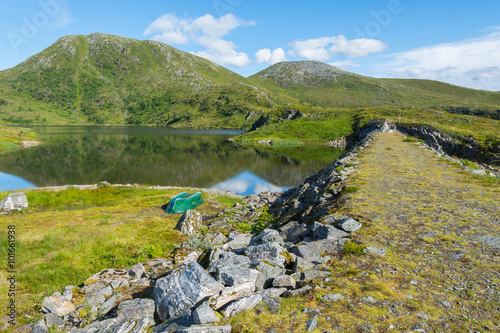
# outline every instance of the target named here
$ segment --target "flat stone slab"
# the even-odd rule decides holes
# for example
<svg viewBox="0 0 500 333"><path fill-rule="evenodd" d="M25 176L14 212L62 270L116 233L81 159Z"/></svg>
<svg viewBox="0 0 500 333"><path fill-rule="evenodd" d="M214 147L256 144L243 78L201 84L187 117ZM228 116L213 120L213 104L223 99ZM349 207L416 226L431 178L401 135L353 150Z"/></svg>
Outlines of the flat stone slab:
<svg viewBox="0 0 500 333"><path fill-rule="evenodd" d="M89 278L85 281L84 282L85 285L89 285L95 282L100 281L106 282L109 283L112 281L120 281L127 280L131 277L130 276L128 271L123 269L105 269Z"/></svg>

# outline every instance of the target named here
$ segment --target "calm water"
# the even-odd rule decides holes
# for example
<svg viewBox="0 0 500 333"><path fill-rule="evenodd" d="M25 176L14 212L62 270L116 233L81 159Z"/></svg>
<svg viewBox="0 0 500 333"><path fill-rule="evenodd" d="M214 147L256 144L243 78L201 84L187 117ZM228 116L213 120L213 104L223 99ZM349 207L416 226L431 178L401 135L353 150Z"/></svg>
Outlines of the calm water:
<svg viewBox="0 0 500 333"><path fill-rule="evenodd" d="M38 133L44 145L0 155L0 191L34 187L74 184L93 184L104 180L111 183L186 186L223 189L244 195L270 190L277 191L299 184L308 176L332 162L342 152L328 147L298 147L276 148L264 147L255 149L230 143L228 139L242 133L238 131L213 131L146 128L68 126L32 126L33 130Z"/></svg>

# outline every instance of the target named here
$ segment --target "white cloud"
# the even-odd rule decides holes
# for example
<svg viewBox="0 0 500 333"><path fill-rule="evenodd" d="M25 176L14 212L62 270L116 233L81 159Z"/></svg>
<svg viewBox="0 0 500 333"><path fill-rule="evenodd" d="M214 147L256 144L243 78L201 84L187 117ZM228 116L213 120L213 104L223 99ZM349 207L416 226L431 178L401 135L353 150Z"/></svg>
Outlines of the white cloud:
<svg viewBox="0 0 500 333"><path fill-rule="evenodd" d="M500 90L500 27L489 28L490 33L484 35L480 37L456 42L439 44L415 49L377 58L374 65L382 76L429 79L438 80L469 87L491 90Z"/></svg>
<svg viewBox="0 0 500 333"><path fill-rule="evenodd" d="M272 52L270 49L264 48L266 49L261 49L257 51L255 55L259 64L260 63L266 62L270 64L275 64L279 62L286 61L286 56L285 51L281 48L276 49Z"/></svg>
<svg viewBox="0 0 500 333"><path fill-rule="evenodd" d="M75 20L71 14L69 8L66 6L62 7L61 7L60 11L55 20L51 25L51 27L55 28L59 28L67 26L74 22Z"/></svg>
<svg viewBox="0 0 500 333"><path fill-rule="evenodd" d="M236 46L233 42L222 39L222 37L239 27L254 25L254 22L247 22L242 20L231 14L227 14L217 19L211 15L207 14L196 19L186 18L179 18L174 13L163 15L157 19L146 28L144 35L150 37L155 40L170 44L185 44L192 42L206 48L206 50L195 53L197 55L208 59L223 65L228 65L244 67L251 62L247 54L235 51Z"/></svg>
<svg viewBox="0 0 500 333"><path fill-rule="evenodd" d="M337 67L343 70L348 71L360 66L360 64L354 61L350 60L347 60L343 61L338 61L330 63L329 64L335 67Z"/></svg>
<svg viewBox="0 0 500 333"><path fill-rule="evenodd" d="M254 193L259 193L268 191L271 192L282 192L287 188L277 186L273 184L269 183L260 183L255 185Z"/></svg>
<svg viewBox="0 0 500 333"><path fill-rule="evenodd" d="M178 18L175 14L164 14L158 18L152 23L149 26L145 31L144 36L151 36L152 39L162 42L170 44L185 44L189 42L188 36L184 33L185 29L189 26L189 22L186 20Z"/></svg>
<svg viewBox="0 0 500 333"><path fill-rule="evenodd" d="M333 44L330 49L331 53L335 55L340 55L345 56L350 59L355 58L363 57L368 55L372 53L378 53L382 52L387 48L386 44L378 40L361 38L362 39L355 39L350 41L346 39L342 34L337 37L332 37L331 39Z"/></svg>
<svg viewBox="0 0 500 333"><path fill-rule="evenodd" d="M251 184L245 180L241 179L231 179L216 185L211 188L214 189L233 192L234 193L243 193L247 192Z"/></svg>
<svg viewBox="0 0 500 333"><path fill-rule="evenodd" d="M309 60L327 61L338 55L344 56L350 59L366 56L373 53L378 53L384 51L387 47L386 43L373 39L367 39L363 38L359 39L349 40L342 35L329 37L323 37L315 39L311 39L302 41L294 41L288 45L293 49L289 51L289 55L307 58Z"/></svg>

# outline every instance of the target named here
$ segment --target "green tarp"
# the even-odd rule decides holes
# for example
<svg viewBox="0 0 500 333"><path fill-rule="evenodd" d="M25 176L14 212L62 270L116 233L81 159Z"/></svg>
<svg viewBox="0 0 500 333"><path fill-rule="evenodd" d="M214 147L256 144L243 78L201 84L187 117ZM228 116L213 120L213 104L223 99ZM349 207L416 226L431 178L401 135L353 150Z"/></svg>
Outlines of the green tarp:
<svg viewBox="0 0 500 333"><path fill-rule="evenodd" d="M193 194L191 194L184 192L173 197L165 211L168 213L178 214L179 213L183 213L187 210L194 209L200 205L204 202L202 196L200 192Z"/></svg>

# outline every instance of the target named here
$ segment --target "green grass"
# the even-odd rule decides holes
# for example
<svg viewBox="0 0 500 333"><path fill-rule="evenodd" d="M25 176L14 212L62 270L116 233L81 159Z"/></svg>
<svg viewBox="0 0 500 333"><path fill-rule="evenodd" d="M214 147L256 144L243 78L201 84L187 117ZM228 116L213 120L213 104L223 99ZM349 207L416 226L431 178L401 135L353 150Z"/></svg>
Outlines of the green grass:
<svg viewBox="0 0 500 333"><path fill-rule="evenodd" d="M322 115L317 115L314 118L306 117L299 118L295 120L286 120L282 122L270 124L252 132L247 133L240 137L236 138L237 143L239 139L255 142L262 140L272 140L272 142L284 142L289 141L295 144L306 143L322 143L333 140L347 135L351 132L350 121L351 114L347 111L333 111L326 112Z"/></svg>
<svg viewBox="0 0 500 333"><path fill-rule="evenodd" d="M5 126L0 123L0 152L10 151L20 149L22 141L36 141L37 135L30 129L26 128L9 126Z"/></svg>
<svg viewBox="0 0 500 333"><path fill-rule="evenodd" d="M157 190L122 188L101 188L93 190L70 189L58 192L40 191L25 191L30 205L29 210L10 215L0 216L0 230L7 230L9 225L16 225L16 245L17 257L16 264L18 271L17 279L19 291L16 300L18 304L18 319L22 325L32 320L22 315L28 314L36 319L40 317L39 306L44 296L50 295L68 285L79 285L89 277L105 268L128 268L138 262L143 262L151 258L170 256L175 246L185 240L185 236L174 230L180 215L167 214L159 208L182 190ZM229 203L238 202L234 198L203 193L205 203L196 209L207 214L216 214ZM0 256L5 258L8 246L6 238L0 239ZM0 303L5 304L7 295L6 285L0 285ZM5 264L0 267L0 278L5 281L7 273ZM7 193L0 193L2 199Z"/></svg>

